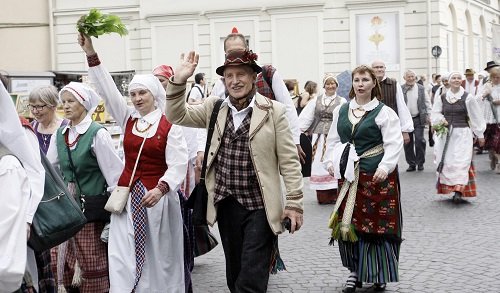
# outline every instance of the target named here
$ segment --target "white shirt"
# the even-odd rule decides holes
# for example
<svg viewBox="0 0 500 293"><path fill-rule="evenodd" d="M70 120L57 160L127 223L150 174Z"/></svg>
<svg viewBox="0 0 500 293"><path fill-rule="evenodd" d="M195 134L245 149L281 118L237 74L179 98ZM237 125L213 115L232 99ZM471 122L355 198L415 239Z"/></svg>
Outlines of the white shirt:
<svg viewBox="0 0 500 293"><path fill-rule="evenodd" d="M404 97L401 86L396 80L396 100L398 112L397 114L399 118L402 132L413 132L414 129L412 117L404 100ZM388 76L383 76L385 77L381 80L385 80Z"/></svg>
<svg viewBox="0 0 500 293"><path fill-rule="evenodd" d="M300 115L299 116L299 123L300 129L302 132L307 131L313 122L315 117L315 112L317 100L317 97L315 97L310 101L309 101L302 111ZM324 95L323 98L323 103L325 106L329 105L332 101L333 99L337 99L341 100L339 106L347 102L346 99L335 94L334 96L328 96ZM334 108L332 111L333 112Z"/></svg>
<svg viewBox="0 0 500 293"><path fill-rule="evenodd" d="M124 164L123 163L116 152L111 136L105 128L103 128L98 130L92 141L91 149L97 160L100 169L107 182L108 187L108 191L112 191L116 185L123 169ZM80 123L73 127L69 122L63 129L62 132L63 136L68 131L68 139L69 143L74 142L78 135L84 134L89 128L92 121L88 114ZM59 169L59 159L57 149L57 135L52 135L50 145L47 154L47 158L53 165ZM78 143L75 145L69 149L75 149Z"/></svg>
<svg viewBox="0 0 500 293"><path fill-rule="evenodd" d="M272 78L272 89L275 96L277 102L283 103L286 107L286 116L288 119L293 138L295 144L300 144L300 131L298 117L296 109L284 82L277 70L276 70ZM226 90L225 86L221 79L218 79L215 84L212 90L211 95L217 96L221 98L226 98L225 92Z"/></svg>
<svg viewBox="0 0 500 293"><path fill-rule="evenodd" d="M403 145L403 140L399 120L397 115L389 106L384 106L380 111L375 118L375 122L380 129L382 135L384 154L378 168L382 169L388 174L394 170L398 162ZM341 143L337 130L340 107L337 107L333 113L333 121L327 137L327 147L323 163L326 168L333 165L333 151L336 145ZM379 105L379 101L375 98L368 103L364 105L357 104L355 99L352 99L349 103L349 109L363 109L367 111L370 111L374 109ZM353 125L359 122L351 113L349 110L349 120ZM363 154L356 154L359 156Z"/></svg>
<svg viewBox="0 0 500 293"><path fill-rule="evenodd" d="M123 131L125 131L125 127L129 117L137 118L138 127L143 130L150 124L152 124L150 130L144 133L140 133L133 128L132 133L137 136L150 138L155 135L158 128L159 122L163 114L159 108L142 117L135 109L128 106L124 98L117 88L110 74L102 64L97 66L89 68L89 78L94 84L97 91L104 100L106 109L111 114ZM168 168L165 173L159 180L167 182L171 190L176 190L185 178L187 171L188 155L188 151L182 128L177 125L172 125L167 138L167 143L165 149L165 158Z"/></svg>
<svg viewBox="0 0 500 293"><path fill-rule="evenodd" d="M0 185L2 189L0 211L0 292L12 292L20 288L21 282L26 268L27 250L26 212L30 195L30 186L28 180L27 174L17 158L13 156L7 155L0 159Z"/></svg>
<svg viewBox="0 0 500 293"><path fill-rule="evenodd" d="M479 82L474 79L470 82L466 79L465 82L465 91L473 95L476 95L478 91L477 91L479 86ZM476 82L478 82L478 86L475 85Z"/></svg>
<svg viewBox="0 0 500 293"><path fill-rule="evenodd" d="M469 118L469 124L472 131L478 138L482 138L485 136L483 134L486 128L486 123L485 123L482 110L479 104L478 98L468 93L465 103L467 109L467 113ZM432 125L440 124L445 118L442 112L442 107L443 105L440 97L434 100L431 116ZM457 93L453 93L450 89L446 93L446 100L450 103L454 103L460 100L465 91L462 87Z"/></svg>
<svg viewBox="0 0 500 293"><path fill-rule="evenodd" d="M190 91L188 99L191 100L198 101L203 99L205 97L201 94L204 93L204 89L201 85L197 84L194 84L194 85Z"/></svg>

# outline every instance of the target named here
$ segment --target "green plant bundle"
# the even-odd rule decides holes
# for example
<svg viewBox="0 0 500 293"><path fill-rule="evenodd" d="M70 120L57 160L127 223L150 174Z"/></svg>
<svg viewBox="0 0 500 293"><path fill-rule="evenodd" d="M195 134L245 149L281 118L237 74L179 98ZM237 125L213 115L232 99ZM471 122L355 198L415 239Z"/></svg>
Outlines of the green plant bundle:
<svg viewBox="0 0 500 293"><path fill-rule="evenodd" d="M444 123L440 123L432 126L437 136L442 137L440 136L446 135L448 131L448 127Z"/></svg>
<svg viewBox="0 0 500 293"><path fill-rule="evenodd" d="M113 33L117 33L121 36L127 35L128 31L118 16L110 14L103 14L97 9L91 9L88 15L84 15L78 20L77 24L77 28L79 32L85 34L89 36L97 37L104 34Z"/></svg>

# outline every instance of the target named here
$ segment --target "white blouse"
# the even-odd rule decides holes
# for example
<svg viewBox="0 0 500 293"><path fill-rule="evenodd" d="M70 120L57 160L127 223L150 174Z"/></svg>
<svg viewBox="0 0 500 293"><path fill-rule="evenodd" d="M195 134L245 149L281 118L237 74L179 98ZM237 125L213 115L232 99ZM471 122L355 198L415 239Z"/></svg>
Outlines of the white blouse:
<svg viewBox="0 0 500 293"><path fill-rule="evenodd" d="M484 138L483 134L486 128L486 124L484 120L483 113L478 101L478 98L468 94L465 103L467 110L469 118L469 124L472 131L478 138ZM431 114L431 119L432 125L440 124L445 118L442 112L443 105L440 96L434 100L434 102ZM452 104L460 100L465 91L462 87L458 92L454 94L451 90L448 90L445 97L448 102Z"/></svg>
<svg viewBox="0 0 500 293"><path fill-rule="evenodd" d="M100 96L104 99L106 109L113 117L125 133L125 127L129 117L137 118L138 128L143 129L147 128L151 123L152 125L149 131L142 133L133 128L132 133L137 136L150 138L156 134L162 113L161 109L156 109L143 117L133 108L128 106L124 98L117 88L110 74L102 64L89 68L89 77ZM165 158L168 168L164 174L159 180L168 183L171 190L176 190L184 180L187 172L188 155L188 151L182 128L177 125L172 125L167 138L167 143L165 149Z"/></svg>
<svg viewBox="0 0 500 293"><path fill-rule="evenodd" d="M315 113L317 97L315 97L310 101L309 101L302 111L300 115L299 116L299 125L300 129L302 132L307 131L313 122L315 117ZM326 106L335 99L339 99L340 101L339 107L345 103L347 102L346 99L335 94L334 96L328 96L324 95L323 98L323 104Z"/></svg>
<svg viewBox="0 0 500 293"><path fill-rule="evenodd" d="M398 162L403 145L403 138L399 119L396 113L389 107L384 105L375 118L375 122L378 126L382 134L384 154L378 168L382 169L388 174L394 170ZM337 130L337 126L339 117L339 112L341 107L337 107L333 113L333 120L327 139L327 147L323 164L326 169L331 166L333 166L333 151L336 145L341 143ZM374 109L379 105L379 101L375 98L365 105L359 105L354 98L349 103L349 109L361 109L366 111L370 111ZM354 125L360 121L353 116L349 110L349 120ZM363 154L356 154L359 156Z"/></svg>
<svg viewBox="0 0 500 293"><path fill-rule="evenodd" d="M108 187L108 191L112 191L116 185L123 169L124 164L117 154L110 133L105 129L103 128L98 130L91 144L91 149L97 160L100 169L107 182ZM71 126L69 122L62 130L63 136L68 130L68 140L70 143L76 140L79 135L84 134L89 128L92 121L89 114L80 123L75 126ZM60 169L57 147L57 135L52 135L49 148L47 152L47 158L56 168ZM70 149L74 149L76 145L70 148Z"/></svg>

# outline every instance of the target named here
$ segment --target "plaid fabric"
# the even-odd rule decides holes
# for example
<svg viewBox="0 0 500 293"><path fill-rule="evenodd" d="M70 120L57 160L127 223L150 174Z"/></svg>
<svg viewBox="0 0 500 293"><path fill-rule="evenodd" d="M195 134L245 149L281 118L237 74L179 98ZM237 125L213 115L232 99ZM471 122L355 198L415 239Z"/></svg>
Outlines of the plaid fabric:
<svg viewBox="0 0 500 293"><path fill-rule="evenodd" d="M486 129L484 133L485 141L485 149L493 150L494 152L499 153L500 153L500 124L487 124L487 125Z"/></svg>
<svg viewBox="0 0 500 293"><path fill-rule="evenodd" d="M70 288L73 280L76 259L81 270L81 284L79 287L79 293L94 293L109 292L109 286L108 264L107 249L107 245L99 239L104 227L104 223L94 222L87 224L72 238L66 242L51 250L52 262L56 267L53 271L57 272L57 263L59 257L65 257L60 262L64 267L59 269L63 271L63 282L58 282L58 284L63 284L67 289ZM60 249L66 244L65 253Z"/></svg>
<svg viewBox="0 0 500 293"><path fill-rule="evenodd" d="M136 274L134 286L132 292L135 292L135 290L141 277L145 259L146 234L147 224L147 215L146 208L141 205L141 199L146 195L146 188L139 179L134 185L131 194L131 208L134 230L135 251L136 261Z"/></svg>
<svg viewBox="0 0 500 293"><path fill-rule="evenodd" d="M256 83L257 91L262 95L272 100L275 100L275 97L272 88L264 79L263 74L265 70L266 76L266 78L271 81L272 81L273 76L276 69L270 65L264 65L263 67L262 65L263 71L257 75L257 79Z"/></svg>
<svg viewBox="0 0 500 293"><path fill-rule="evenodd" d="M37 266L38 272L38 278L39 292L44 293L56 293L56 285L54 276L53 272L51 268L51 257L50 250L45 250L47 251L35 252L35 258Z"/></svg>
<svg viewBox="0 0 500 293"><path fill-rule="evenodd" d="M249 210L263 209L264 206L259 184L254 168L251 157L249 145L249 131L252 111L249 112L242 122L239 128L235 131L231 112L229 110L225 129L216 159L215 170L215 188L214 205L228 196L233 196L239 203Z"/></svg>
<svg viewBox="0 0 500 293"><path fill-rule="evenodd" d="M473 197L477 196L477 192L475 180L476 175L475 174L475 169L472 163L471 164L468 173L469 175L469 179L467 185L456 185L452 186L443 184L438 181L437 186L437 193L440 194L449 194L455 192L459 192L461 193L463 197Z"/></svg>

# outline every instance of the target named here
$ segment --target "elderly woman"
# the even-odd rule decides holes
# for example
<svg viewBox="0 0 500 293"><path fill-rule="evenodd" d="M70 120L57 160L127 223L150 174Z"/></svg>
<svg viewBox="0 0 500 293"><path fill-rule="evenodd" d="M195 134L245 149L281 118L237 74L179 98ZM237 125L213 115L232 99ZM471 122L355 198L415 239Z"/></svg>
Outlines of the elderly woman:
<svg viewBox="0 0 500 293"><path fill-rule="evenodd" d="M107 253L107 246L100 238L101 234L106 223L104 206L95 205L92 203L105 202L108 192L116 186L123 165L114 148L110 134L103 126L91 120L91 116L98 104L100 97L89 87L81 83L72 82L61 89L59 95L64 109L65 117L70 121L67 125L58 129L56 135L52 136L50 145L47 153L47 157L51 163L60 169L63 179L68 185L68 189L75 197L86 214L88 222L75 236L58 247L57 256L57 273L58 283L69 287L72 277L71 270L63 271L65 261L72 267L75 256L82 276L79 292L107 292L109 285ZM103 217L91 217L90 214L99 215L104 215Z"/></svg>
<svg viewBox="0 0 500 293"><path fill-rule="evenodd" d="M310 181L310 188L316 190L318 204L324 204L335 203L337 192L337 179L331 176L323 167L323 163L326 147L326 142L327 136L332 120L332 114L335 108L347 102L344 98L337 95L336 91L338 87L338 82L333 74L327 74L323 80L323 86L325 93L312 99L304 108L299 117L299 124L301 131L312 137L313 148L313 154L312 167Z"/></svg>
<svg viewBox="0 0 500 293"><path fill-rule="evenodd" d="M475 172L472 162L473 144L474 136L478 138L479 146L484 146L484 139L483 134L486 127L482 111L477 98L468 93L461 87L462 75L459 71L450 72L448 81L450 88L446 92L435 97L431 115L431 122L434 129L442 129L442 131L437 130L434 135L435 144L434 149L434 153L435 163L438 167L437 178L438 176L437 191L438 194L447 194L454 193L453 198L454 203L462 200L462 197L476 197Z"/></svg>
<svg viewBox="0 0 500 293"><path fill-rule="evenodd" d="M105 99L106 108L122 128L124 135L125 166L119 181L119 186L127 186L132 181L131 191L126 207L121 214L112 214L109 241L109 252L111 292L185 292L183 239L183 225L179 199L177 192L186 175L188 158L186 145L181 128L170 123L163 114L165 105L165 91L158 79L153 74L135 75L129 85L129 92L134 108L129 108L113 81L111 75L100 63L89 36L79 34L79 43L86 54L89 65L89 76ZM143 148L139 158L135 176L131 179L140 148L144 141Z"/></svg>
<svg viewBox="0 0 500 293"><path fill-rule="evenodd" d="M332 240L338 241L343 266L349 269L350 273L343 292L354 292L357 287L362 287L362 282L375 283L375 291L385 291L386 283L399 281L398 268L402 223L400 202L399 183L396 167L403 145L403 139L397 114L389 107L380 102L381 92L375 73L370 67L362 65L352 71L352 87L349 94L351 101L335 109L333 113L333 120L327 139L327 148L324 163L332 176L343 179L338 182L341 189L328 226L332 229Z"/></svg>
<svg viewBox="0 0 500 293"><path fill-rule="evenodd" d="M487 82L482 89L480 96L483 100L483 106L484 115L487 125L484 133L485 139L485 148L489 150L490 162L491 169L500 175L500 121L500 67L495 67L490 70L490 82Z"/></svg>
<svg viewBox="0 0 500 293"><path fill-rule="evenodd" d="M46 154L49 147L51 138L58 128L67 124L67 120L59 118L56 113L56 108L59 102L57 89L53 86L49 85L50 86L41 86L34 89L30 92L29 99L29 104L28 106L35 119L32 123L32 126L39 142L40 149Z"/></svg>

